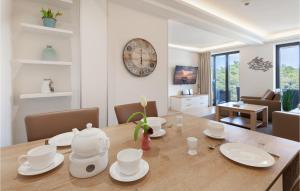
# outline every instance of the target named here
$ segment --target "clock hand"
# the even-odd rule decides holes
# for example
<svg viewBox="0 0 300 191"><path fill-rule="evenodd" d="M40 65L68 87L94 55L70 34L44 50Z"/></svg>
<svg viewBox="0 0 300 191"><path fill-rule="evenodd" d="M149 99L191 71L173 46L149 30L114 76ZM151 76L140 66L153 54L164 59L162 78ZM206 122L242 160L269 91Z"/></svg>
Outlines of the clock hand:
<svg viewBox="0 0 300 191"><path fill-rule="evenodd" d="M142 66L142 48L141 50L141 62L140 62Z"/></svg>

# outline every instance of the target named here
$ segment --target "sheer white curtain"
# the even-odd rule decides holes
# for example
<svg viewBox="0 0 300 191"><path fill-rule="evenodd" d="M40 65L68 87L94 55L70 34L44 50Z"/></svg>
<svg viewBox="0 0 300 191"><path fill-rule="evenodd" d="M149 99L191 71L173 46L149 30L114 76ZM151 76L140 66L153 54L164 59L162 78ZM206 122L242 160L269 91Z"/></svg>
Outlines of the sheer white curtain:
<svg viewBox="0 0 300 191"><path fill-rule="evenodd" d="M199 53L199 57L198 72L198 92L201 94L208 94L208 96L209 100L208 101L210 107L212 105L212 101L211 82L211 62L210 64L211 58L211 53L209 52L202 52L204 53Z"/></svg>

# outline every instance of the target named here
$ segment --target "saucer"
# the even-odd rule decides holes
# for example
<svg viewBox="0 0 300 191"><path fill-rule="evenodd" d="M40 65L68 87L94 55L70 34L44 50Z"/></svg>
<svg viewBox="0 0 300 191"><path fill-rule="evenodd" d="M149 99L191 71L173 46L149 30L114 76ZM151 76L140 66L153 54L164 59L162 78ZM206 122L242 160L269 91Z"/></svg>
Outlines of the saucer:
<svg viewBox="0 0 300 191"><path fill-rule="evenodd" d="M157 117L147 117L147 121L154 120L160 121L161 125L163 125L167 122L165 118ZM142 118L141 121L143 120Z"/></svg>
<svg viewBox="0 0 300 191"><path fill-rule="evenodd" d="M67 133L63 133L55 136L49 139L48 143L51 145L57 146L60 147L70 146L72 142L74 135L74 133L72 132L65 132Z"/></svg>
<svg viewBox="0 0 300 191"><path fill-rule="evenodd" d="M117 161L112 164L110 168L110 176L114 179L121 182L130 182L138 180L142 178L147 174L149 170L149 166L148 162L142 159L141 158L140 164L139 171L136 173L132 175L126 175L122 174L119 170L119 166Z"/></svg>
<svg viewBox="0 0 300 191"><path fill-rule="evenodd" d="M154 133L150 135L151 138L155 138L164 136L166 134L166 130L164 129L160 129L159 131Z"/></svg>
<svg viewBox="0 0 300 191"><path fill-rule="evenodd" d="M222 132L224 133L220 136L218 136L211 134L211 132L207 129L203 131L204 134L209 137L216 139L225 139L225 132Z"/></svg>
<svg viewBox="0 0 300 191"><path fill-rule="evenodd" d="M47 167L43 169L37 170L31 168L28 162L25 162L19 166L18 171L19 174L22 175L27 176L31 176L41 174L49 171L59 166L64 160L64 155L60 154L61 153L56 153L56 155L53 162Z"/></svg>

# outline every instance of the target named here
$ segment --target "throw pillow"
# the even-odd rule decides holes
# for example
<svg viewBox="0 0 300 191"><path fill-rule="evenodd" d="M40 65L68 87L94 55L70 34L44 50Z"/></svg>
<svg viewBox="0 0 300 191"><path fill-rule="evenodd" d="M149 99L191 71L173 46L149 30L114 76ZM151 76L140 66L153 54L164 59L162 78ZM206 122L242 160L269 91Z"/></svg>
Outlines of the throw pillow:
<svg viewBox="0 0 300 191"><path fill-rule="evenodd" d="M262 98L262 99L271 100L272 100L275 94L272 90L268 89Z"/></svg>

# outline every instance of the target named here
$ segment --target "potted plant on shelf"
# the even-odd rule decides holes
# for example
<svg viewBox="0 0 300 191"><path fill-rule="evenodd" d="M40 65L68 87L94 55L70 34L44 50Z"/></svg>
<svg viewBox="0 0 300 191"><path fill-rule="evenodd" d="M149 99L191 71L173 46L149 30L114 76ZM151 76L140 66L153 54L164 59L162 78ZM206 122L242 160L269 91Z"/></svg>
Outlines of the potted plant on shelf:
<svg viewBox="0 0 300 191"><path fill-rule="evenodd" d="M56 19L57 17L62 15L62 14L59 10L58 12L54 14L50 8L47 10L46 10L42 8L41 13L42 13L43 25L47 27L50 27L55 28L56 26Z"/></svg>
<svg viewBox="0 0 300 191"><path fill-rule="evenodd" d="M148 125L147 120L146 111L147 101L145 97L141 97L141 104L144 110L144 112L136 112L131 114L128 119L127 122L131 122L133 118L137 116L137 115L141 115L143 117L141 121L138 122L134 129L134 141L137 141L139 134L140 130L143 129L143 134L141 144L142 144L141 146L143 150L149 150L150 148L150 141L151 143L150 135L153 134L153 129Z"/></svg>
<svg viewBox="0 0 300 191"><path fill-rule="evenodd" d="M293 109L293 103L292 103L294 95L294 91L290 89L285 89L287 90L283 91L282 96L282 109L285 111L289 111Z"/></svg>

